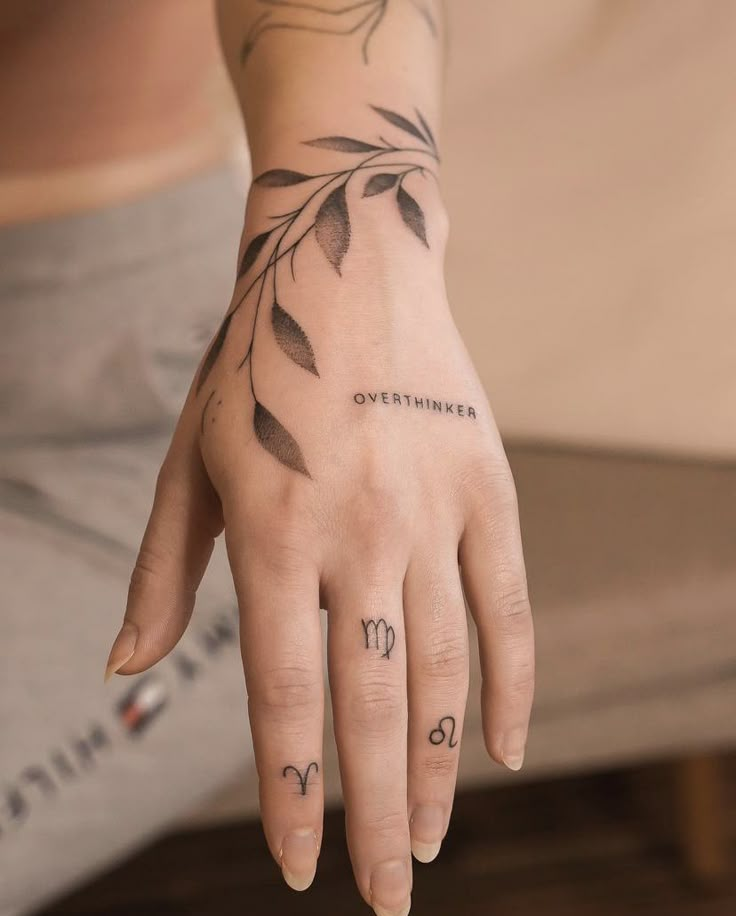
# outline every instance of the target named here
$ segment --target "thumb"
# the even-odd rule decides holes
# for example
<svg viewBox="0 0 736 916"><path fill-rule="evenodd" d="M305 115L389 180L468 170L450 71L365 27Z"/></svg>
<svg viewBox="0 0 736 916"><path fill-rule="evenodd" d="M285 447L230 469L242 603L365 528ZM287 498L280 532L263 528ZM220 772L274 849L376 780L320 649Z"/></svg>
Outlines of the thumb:
<svg viewBox="0 0 736 916"><path fill-rule="evenodd" d="M219 499L206 473L196 440L182 450L176 435L158 477L153 506L130 582L124 622L113 644L105 670L106 682L114 673L133 674L146 670L168 654L184 633L194 608L196 593L214 548L214 540L224 527Z"/></svg>

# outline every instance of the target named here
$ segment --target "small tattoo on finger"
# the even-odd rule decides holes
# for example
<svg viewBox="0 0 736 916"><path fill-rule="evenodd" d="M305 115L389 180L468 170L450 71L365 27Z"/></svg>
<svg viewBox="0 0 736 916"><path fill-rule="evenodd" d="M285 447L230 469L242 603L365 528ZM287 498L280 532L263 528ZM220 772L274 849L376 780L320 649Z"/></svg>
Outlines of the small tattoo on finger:
<svg viewBox="0 0 736 916"><path fill-rule="evenodd" d="M454 739L456 724L455 717L448 715L441 718L437 726L429 734L429 739L430 743L436 746L441 745L446 739L450 748L454 748L459 742ZM449 722L449 735L444 724Z"/></svg>
<svg viewBox="0 0 736 916"><path fill-rule="evenodd" d="M364 633L365 643L365 649L373 648L381 652L383 658L390 659L390 655L395 643L395 632L393 627L389 625L383 617L377 620L373 619L361 620Z"/></svg>
<svg viewBox="0 0 736 916"><path fill-rule="evenodd" d="M318 762L314 761L309 763L303 773L296 767L292 765L285 766L282 772L282 776L286 778L289 771L292 771L297 777L300 789L300 793L302 796L306 795L309 775L312 768L314 767L315 773L319 773L319 767Z"/></svg>

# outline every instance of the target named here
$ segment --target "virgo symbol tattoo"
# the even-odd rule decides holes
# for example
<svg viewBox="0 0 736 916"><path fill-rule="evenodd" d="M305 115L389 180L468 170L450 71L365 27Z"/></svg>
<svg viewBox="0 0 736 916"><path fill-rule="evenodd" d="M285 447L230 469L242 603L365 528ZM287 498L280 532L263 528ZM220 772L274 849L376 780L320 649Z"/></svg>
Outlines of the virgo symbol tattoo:
<svg viewBox="0 0 736 916"><path fill-rule="evenodd" d="M438 726L429 733L429 740L432 745L441 745L447 739L449 748L453 748L459 743L454 739L456 723L454 716L448 715L440 719ZM443 725L446 722L450 722L450 732L449 737Z"/></svg>
<svg viewBox="0 0 736 916"><path fill-rule="evenodd" d="M374 648L382 652L382 657L390 660L390 653L394 646L395 640L395 632L393 627L388 625L385 619L381 618L377 620L372 619L366 620L362 619L361 622L363 627L365 640L365 649Z"/></svg>
<svg viewBox="0 0 736 916"><path fill-rule="evenodd" d="M296 775L299 781L300 789L300 793L302 796L306 795L308 779L312 767L314 767L316 773L319 772L319 766L316 761L312 761L306 768L303 774L293 765L289 765L285 766L282 772L282 775L285 779L289 770L293 771Z"/></svg>

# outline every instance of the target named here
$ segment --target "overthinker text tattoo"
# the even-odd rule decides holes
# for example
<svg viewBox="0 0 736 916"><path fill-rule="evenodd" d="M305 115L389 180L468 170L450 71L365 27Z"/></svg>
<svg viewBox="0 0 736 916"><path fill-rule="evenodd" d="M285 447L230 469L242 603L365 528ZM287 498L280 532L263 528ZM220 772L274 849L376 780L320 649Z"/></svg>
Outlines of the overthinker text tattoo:
<svg viewBox="0 0 736 916"><path fill-rule="evenodd" d="M447 739L448 748L454 748L459 742L454 739L456 724L455 717L448 715L441 718L437 727L431 730L429 734L429 739L430 743L436 746L443 744ZM449 734L444 724L444 723L449 723Z"/></svg>
<svg viewBox="0 0 736 916"><path fill-rule="evenodd" d="M478 418L474 407L453 401L439 400L425 396L421 397L393 392L372 392L356 392L353 396L353 400L358 406L380 403L387 405L393 404L402 407L406 406L411 408L454 415L460 417L467 417L474 420Z"/></svg>
<svg viewBox="0 0 736 916"><path fill-rule="evenodd" d="M253 403L253 428L258 442L285 467L311 478L300 444L265 405L256 383L254 365L255 347L263 324L261 306L269 301L271 331L279 347L292 363L317 380L319 376L317 355L308 334L292 313L297 303L284 307L285 298L291 295L296 281L296 256L307 237L313 234L319 249L339 277L352 242L350 211L357 199L392 199L401 222L421 245L430 248L424 212L417 200L403 187L409 176L437 178L435 167L440 161L436 140L425 118L417 111L412 119L385 108L371 106L380 123L393 129L394 142L381 136L371 141L345 136L326 136L305 142L309 146L341 154L353 160L347 166L315 175L278 167L257 176L253 183L261 189L299 189L303 193L293 208L268 218L275 223L250 239L241 258L236 283L245 285L222 322L201 365L194 394L205 398L200 425L203 435L206 431L207 410L211 410L216 389L206 385L228 342L233 323L246 303L253 303L249 342L236 368L247 371ZM352 189L362 177L360 192ZM365 206L380 206L376 201Z"/></svg>
<svg viewBox="0 0 736 916"><path fill-rule="evenodd" d="M245 65L262 38L270 32L287 31L298 31L321 35L348 37L362 35L361 52L364 63L369 64L369 51L372 38L385 19L389 7L401 2L409 4L424 22L433 37L437 37L438 27L433 7L436 0L337 0L317 2L305 2L301 0L258 0L259 4L266 8L255 20L249 30L241 47L240 56L241 65Z"/></svg>
<svg viewBox="0 0 736 916"><path fill-rule="evenodd" d="M383 617L377 620L373 619L362 619L361 622L363 628L365 641L365 648L368 649L372 648L380 652L382 658L390 659L390 655L395 643L395 632L393 627L389 625Z"/></svg>
<svg viewBox="0 0 736 916"><path fill-rule="evenodd" d="M290 772L296 775L299 787L299 794L303 796L307 793L308 782L310 771L314 768L315 773L319 773L319 766L316 761L311 761L302 773L296 766L288 765L283 768L282 774L283 778L287 778Z"/></svg>

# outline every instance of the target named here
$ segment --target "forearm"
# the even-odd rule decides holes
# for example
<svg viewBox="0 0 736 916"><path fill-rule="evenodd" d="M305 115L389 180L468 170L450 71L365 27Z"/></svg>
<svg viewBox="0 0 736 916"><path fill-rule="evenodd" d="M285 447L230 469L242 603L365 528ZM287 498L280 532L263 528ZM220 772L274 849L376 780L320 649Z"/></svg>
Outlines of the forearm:
<svg viewBox="0 0 736 916"><path fill-rule="evenodd" d="M378 916L408 914L412 884L410 852L425 863L436 856L449 824L468 685L466 595L478 627L485 681L483 702L485 743L493 757L516 771L522 764L533 684L533 642L512 478L484 394L448 308L442 273L445 225L437 172L441 52L439 4L418 0L219 0L222 41L247 124L254 171L232 301L197 373L157 488L156 500L134 578L125 621L142 635L131 651L125 629L111 652L110 670L141 671L171 649L186 625L214 537L223 527L240 610L240 630L264 828L269 847L291 887L305 889L314 877L323 829L323 659L319 607L327 608L330 685L351 859L359 891ZM334 26L319 31L306 24L329 19Z"/></svg>
<svg viewBox="0 0 736 916"><path fill-rule="evenodd" d="M370 106L388 109L410 119L423 135L438 134L443 44L441 3L437 0L311 0L307 3L288 0L218 0L218 18L224 54L244 114L255 175L274 166L274 155L295 154L302 163L315 164L327 158L298 145L311 139L338 134L378 145L383 134L390 145L423 146L422 141L405 131L399 135Z"/></svg>

